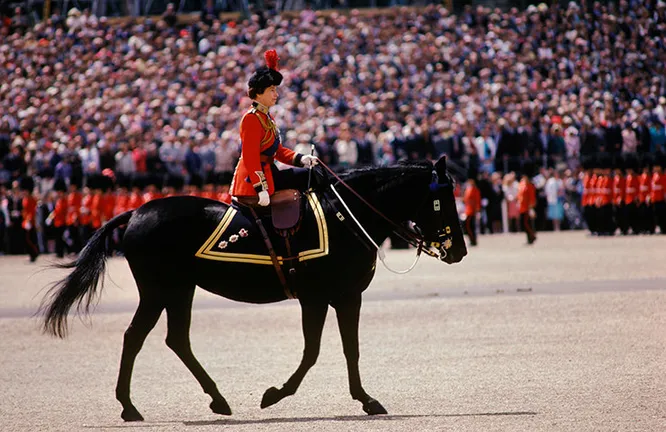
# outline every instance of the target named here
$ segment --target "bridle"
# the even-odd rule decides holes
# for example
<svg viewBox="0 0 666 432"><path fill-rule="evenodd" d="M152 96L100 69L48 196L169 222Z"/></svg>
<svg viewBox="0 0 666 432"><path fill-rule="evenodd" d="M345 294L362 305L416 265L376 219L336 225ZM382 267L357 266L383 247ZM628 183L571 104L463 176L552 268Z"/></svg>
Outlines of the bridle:
<svg viewBox="0 0 666 432"><path fill-rule="evenodd" d="M359 194L324 163L320 159L319 163L326 171L373 212L387 222L392 228L394 233L412 246L417 247L417 254L416 259L410 268L405 271L393 271L387 266L388 269L396 273L405 273L414 268L419 257L422 252L432 257L442 260L446 258L453 243L452 235L452 231L449 225L442 226L441 202L437 195L438 190L453 186L450 176L446 175L445 183L440 183L438 173L433 168L432 175L432 180L429 186L432 193L432 207L435 214L437 241L427 242L424 236L419 231L417 226L416 229L409 229L396 223L377 209ZM335 194L345 207L359 227L377 249L382 263L384 257L380 248L374 242L356 219L351 213L333 185L329 185ZM418 214L424 206L425 202L419 206Z"/></svg>

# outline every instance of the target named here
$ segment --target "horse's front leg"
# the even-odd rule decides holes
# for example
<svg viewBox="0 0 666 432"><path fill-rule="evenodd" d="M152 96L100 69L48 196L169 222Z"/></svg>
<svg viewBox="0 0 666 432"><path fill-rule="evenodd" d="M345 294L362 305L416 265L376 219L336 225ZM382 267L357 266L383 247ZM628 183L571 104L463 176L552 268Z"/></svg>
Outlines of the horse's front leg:
<svg viewBox="0 0 666 432"><path fill-rule="evenodd" d="M321 338L328 307L328 302L308 302L301 300L302 318L302 326L304 337L304 347L303 356L300 364L296 371L280 389L273 387L269 388L264 394L261 403L261 408L266 408L295 393L310 368L316 363L320 350Z"/></svg>
<svg viewBox="0 0 666 432"><path fill-rule="evenodd" d="M385 408L376 400L367 394L363 388L361 382L359 368L359 338L358 333L361 302L361 294L360 292L350 297L341 299L332 304L336 311L339 330L341 335L344 353L347 362L350 391L353 399L360 401L363 405L363 409L368 415L387 414Z"/></svg>

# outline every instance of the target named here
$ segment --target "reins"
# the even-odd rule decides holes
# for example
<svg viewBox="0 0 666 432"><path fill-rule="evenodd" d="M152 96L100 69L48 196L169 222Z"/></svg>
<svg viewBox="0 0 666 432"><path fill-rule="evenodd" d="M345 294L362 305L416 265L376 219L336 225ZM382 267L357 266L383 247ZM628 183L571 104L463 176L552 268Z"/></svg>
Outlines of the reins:
<svg viewBox="0 0 666 432"><path fill-rule="evenodd" d="M386 216L365 199L343 180L331 169L326 164L320 160L319 162L324 168L329 173L342 185L371 210L391 225L393 232L411 245L417 248L417 254L413 263L407 270L394 270L388 266L385 260L385 254L379 245L374 241L351 211L332 183L330 187L334 193L352 219L357 225L361 231L376 249L381 262L390 271L397 274L405 274L412 270L416 265L422 252L434 257L439 257L436 253L429 250L423 247L425 242L424 237L401 226Z"/></svg>

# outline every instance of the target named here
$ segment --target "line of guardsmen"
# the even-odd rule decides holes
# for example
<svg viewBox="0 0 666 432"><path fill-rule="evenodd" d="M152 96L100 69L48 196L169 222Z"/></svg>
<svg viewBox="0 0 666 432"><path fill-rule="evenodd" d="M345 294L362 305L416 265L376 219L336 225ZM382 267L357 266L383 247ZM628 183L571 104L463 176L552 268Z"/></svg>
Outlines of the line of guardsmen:
<svg viewBox="0 0 666 432"><path fill-rule="evenodd" d="M614 235L619 228L620 234L655 234L657 226L662 234L666 234L666 206L664 194L666 187L666 177L663 172L666 161L666 155L660 153L656 154L625 154L614 157L604 154L588 157L582 160L582 166L584 170L582 204L584 217L590 231L597 235Z"/></svg>
<svg viewBox="0 0 666 432"><path fill-rule="evenodd" d="M185 195L207 198L231 204L231 196L229 190L230 174L221 173L208 176L205 180L198 176L192 176L186 184L184 176L143 175L137 174L131 177L121 176L116 177L112 171L106 170L101 174L88 176L85 180L74 178L68 184L61 179L55 181L53 188L55 192L55 200L45 219L44 224L51 229L55 244L56 255L61 258L67 253L78 253L96 230L113 217L139 207L145 203L160 198ZM30 253L31 261L35 261L40 251L38 246L36 233L38 200L34 192L35 181L30 177L25 177L18 182L20 193L10 190L6 202L10 223L9 235L16 237L8 239L13 253ZM117 231L114 235L109 250L121 252L120 243L123 231Z"/></svg>

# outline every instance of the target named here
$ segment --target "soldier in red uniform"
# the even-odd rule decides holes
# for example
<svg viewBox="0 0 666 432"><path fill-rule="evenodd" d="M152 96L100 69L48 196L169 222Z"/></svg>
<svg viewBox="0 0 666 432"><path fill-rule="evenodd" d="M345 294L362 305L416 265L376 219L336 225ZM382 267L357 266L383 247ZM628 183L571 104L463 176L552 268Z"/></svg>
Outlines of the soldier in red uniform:
<svg viewBox="0 0 666 432"><path fill-rule="evenodd" d="M66 195L67 184L61 179L57 179L54 184L54 190L56 193L56 200L54 209L47 219L47 224L50 220L54 228L55 244L55 250L57 258L63 258L65 253L65 244L64 237L67 226L68 206L68 199Z"/></svg>
<svg viewBox="0 0 666 432"><path fill-rule="evenodd" d="M615 222L623 236L628 234L629 226L626 216L626 210L624 202L625 188L626 180L623 171L623 158L618 156L615 162L612 192L612 203L613 205Z"/></svg>
<svg viewBox="0 0 666 432"><path fill-rule="evenodd" d="M131 181L131 185L132 189L130 195L127 210L134 210L140 207L144 204L143 193L142 191L144 182L144 177L139 174L135 174Z"/></svg>
<svg viewBox="0 0 666 432"><path fill-rule="evenodd" d="M81 236L79 224L79 217L81 209L82 195L80 191L81 181L77 176L70 179L67 196L67 213L66 220L68 243L69 248L71 252L78 253L81 249Z"/></svg>
<svg viewBox="0 0 666 432"><path fill-rule="evenodd" d="M471 246L477 246L476 223L476 218L481 209L481 196L480 191L476 184L476 173L470 172L464 192L463 201L465 208L465 213L466 217L465 222L465 230L470 240Z"/></svg>
<svg viewBox="0 0 666 432"><path fill-rule="evenodd" d="M650 154L644 154L642 160L642 172L638 179L638 212L640 228L640 232L654 235L655 229L653 210L651 200L652 167L653 159Z"/></svg>
<svg viewBox="0 0 666 432"><path fill-rule="evenodd" d="M596 190L597 194L596 199L596 205L598 213L598 229L597 233L600 235L613 235L616 229L613 219L612 196L611 160L609 155L605 154L599 158L599 167L600 171L597 180Z"/></svg>
<svg viewBox="0 0 666 432"><path fill-rule="evenodd" d="M129 206L130 194L128 188L129 182L126 176L122 175L119 175L116 182L117 188L114 206L113 211L113 216L119 215L129 210Z"/></svg>
<svg viewBox="0 0 666 432"><path fill-rule="evenodd" d="M143 196L144 203L157 199L163 198L161 191L162 184L162 180L161 176L155 175L149 175L146 186L146 190Z"/></svg>
<svg viewBox="0 0 666 432"><path fill-rule="evenodd" d="M533 227L533 220L535 216L535 208L537 200L536 195L536 188L530 179L533 172L533 167L530 162L526 162L523 166L523 171L518 190L517 199L519 207L520 217L521 223L526 233L528 244L533 244L536 240L536 233Z"/></svg>
<svg viewBox="0 0 666 432"><path fill-rule="evenodd" d="M258 205L269 206L271 196L275 190L292 188L302 190L306 188L308 175L307 170L295 169L278 170L274 163L275 159L287 165L309 167L317 163L316 156L302 155L282 146L279 130L269 112L270 108L276 104L278 97L277 89L283 78L278 69L278 57L275 49L265 52L266 65L258 69L248 81L248 95L253 101L252 106L242 119L240 124L241 156L235 170L231 188L231 196L258 196Z"/></svg>
<svg viewBox="0 0 666 432"><path fill-rule="evenodd" d="M638 177L635 171L637 168L637 160L634 154L627 154L625 157L625 163L626 173L624 201L628 223L632 230L632 234L639 234L639 227L637 215L638 193Z"/></svg>
<svg viewBox="0 0 666 432"><path fill-rule="evenodd" d="M182 195L182 189L184 185L184 177L177 175L172 175L170 174L166 181L166 186L164 189L164 193L165 197L169 197Z"/></svg>
<svg viewBox="0 0 666 432"><path fill-rule="evenodd" d="M584 171L583 182L583 188L581 200L583 215L586 224L591 232L593 229L593 221L591 207L592 209L593 185L594 182L593 177L593 158L586 155L582 161L582 166Z"/></svg>
<svg viewBox="0 0 666 432"><path fill-rule="evenodd" d="M78 218L79 231L82 244L86 244L92 235L93 231L92 224L92 197L93 199L92 188L96 180L95 176L90 176L87 180L86 185L83 190Z"/></svg>
<svg viewBox="0 0 666 432"><path fill-rule="evenodd" d="M103 196L102 225L104 224L113 218L115 206L116 198L114 187L115 179L115 175L113 171L109 169L105 169L102 173L103 177L103 186L102 184Z"/></svg>
<svg viewBox="0 0 666 432"><path fill-rule="evenodd" d="M104 194L103 190L105 181L103 176L99 175L95 175L94 179L89 179L89 185L92 191L92 196L90 205L91 221L92 233L102 226L104 215Z"/></svg>
<svg viewBox="0 0 666 432"><path fill-rule="evenodd" d="M213 200L217 200L217 195L215 191L215 183L216 181L212 172L205 178L203 189L200 195L201 197Z"/></svg>
<svg viewBox="0 0 666 432"><path fill-rule="evenodd" d="M651 184L651 200L654 210L656 221L660 229L661 235L666 234L666 203L664 194L666 190L666 177L663 173L664 164L666 161L665 155L661 153L658 153L655 159Z"/></svg>
<svg viewBox="0 0 666 432"><path fill-rule="evenodd" d="M230 189L230 177L225 173L221 172L217 174L216 185L216 199L227 204L231 204L232 200L231 194L229 193Z"/></svg>
<svg viewBox="0 0 666 432"><path fill-rule="evenodd" d="M35 262L39 254L39 249L37 245L36 219L37 205L37 201L33 195L34 185L33 177L25 177L21 179L20 185L22 201L22 208L21 213L22 223L21 225L25 233L25 241L28 254L29 253L31 262Z"/></svg>

